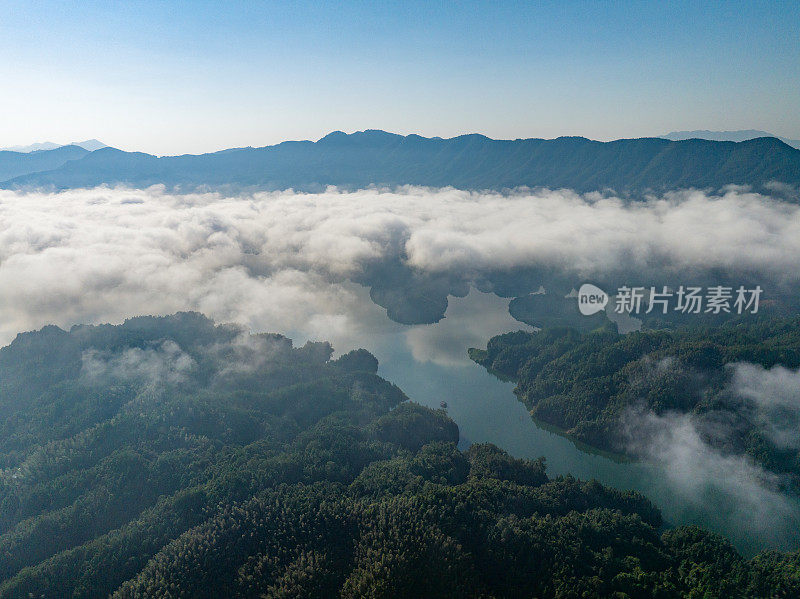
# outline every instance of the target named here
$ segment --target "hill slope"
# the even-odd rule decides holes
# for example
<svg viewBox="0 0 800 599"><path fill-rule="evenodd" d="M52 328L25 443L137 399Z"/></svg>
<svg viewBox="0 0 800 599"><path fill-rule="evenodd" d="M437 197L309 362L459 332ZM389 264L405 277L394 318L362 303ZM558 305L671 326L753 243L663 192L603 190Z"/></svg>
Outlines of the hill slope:
<svg viewBox="0 0 800 599"><path fill-rule="evenodd" d="M86 149L73 145L60 147L50 150L42 150L30 152L0 151L0 180L10 179L43 171L47 171L64 166L68 161L80 159L89 153Z"/></svg>
<svg viewBox="0 0 800 599"><path fill-rule="evenodd" d="M509 597L662 597L705 596L748 597L796 596L800 587L800 554L765 553L746 561L724 539L690 526L660 534L661 515L643 496L568 478L548 479L542 461L517 460L492 445L474 445L466 452L457 450L458 428L445 414L406 401L402 391L376 375L377 360L363 349L332 360L328 343L311 343L297 349L282 335L249 335L236 327L219 326L195 313L161 318L137 317L117 326L78 326L67 332L52 326L20 336L0 354L0 598L19 597Z"/></svg>
<svg viewBox="0 0 800 599"><path fill-rule="evenodd" d="M486 350L471 349L470 356L489 370L518 382L515 393L535 417L565 430L582 441L607 450L641 456L641 447L653 446L659 430L647 430L639 413L666 414L689 414L707 442L727 455L745 456L781 478L782 484L796 491L800 488L800 445L797 441L797 420L800 414L787 393L770 381L800 368L800 318L762 318L749 323L736 319L718 327L703 325L685 326L675 329L648 329L620 336L610 326L583 333L571 328L547 328L535 333L517 332L495 336L488 342ZM761 402L741 381L744 372L755 388L763 388L766 399Z"/></svg>

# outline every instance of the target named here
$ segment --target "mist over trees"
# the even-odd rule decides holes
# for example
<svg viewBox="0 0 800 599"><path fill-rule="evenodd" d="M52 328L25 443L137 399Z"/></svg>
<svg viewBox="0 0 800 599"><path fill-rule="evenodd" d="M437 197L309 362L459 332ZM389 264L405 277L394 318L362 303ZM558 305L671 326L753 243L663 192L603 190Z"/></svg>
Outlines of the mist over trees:
<svg viewBox="0 0 800 599"><path fill-rule="evenodd" d="M489 341L486 350L470 349L470 357L490 370L517 382L515 393L535 417L561 428L583 441L608 450L641 456L659 435L669 415L692 415L692 427L704 442L727 453L744 455L765 469L783 477L783 485L796 491L800 486L800 456L797 431L786 434L800 416L800 399L787 375L800 368L800 319L763 316L749 320L745 316L717 327L700 324L669 329L648 329L619 336L611 322L593 331L583 332L570 328L553 328L534 333L518 332L496 336ZM768 400L755 392L776 377Z"/></svg>
<svg viewBox="0 0 800 599"><path fill-rule="evenodd" d="M56 596L185 597L398 597L629 596L680 597L690 593L747 597L797 594L799 554L765 553L746 561L722 538L690 526L661 532L661 515L644 496L570 478L549 478L543 461L518 460L488 443L459 451L457 427L445 414L408 402L401 390L376 375L377 360L362 349L331 360L332 347L324 342L295 347L289 339L275 334L250 335L238 327L217 325L197 313L183 313L168 317L138 317L119 325L75 326L68 332L53 326L20 335L0 352L0 412L2 416L0 498L0 597Z"/></svg>

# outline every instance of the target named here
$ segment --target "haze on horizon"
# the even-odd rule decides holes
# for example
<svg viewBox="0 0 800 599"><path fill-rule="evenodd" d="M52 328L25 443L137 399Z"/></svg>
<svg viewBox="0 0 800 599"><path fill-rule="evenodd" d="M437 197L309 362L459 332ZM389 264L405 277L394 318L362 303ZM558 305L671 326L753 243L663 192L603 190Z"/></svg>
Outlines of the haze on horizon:
<svg viewBox="0 0 800 599"><path fill-rule="evenodd" d="M433 6L417 2L402 4L271 3L151 2L64 4L46 1L27 4L0 4L0 76L14 88L0 98L0 147L93 138L118 148L164 154L199 153L233 147L269 145L290 139L317 139L336 129L349 132L371 128L445 138L474 131L496 138L583 136L599 140L660 135L669 131L760 129L787 138L800 139L800 34L800 6L796 2L645 5L638 3L558 3Z"/></svg>

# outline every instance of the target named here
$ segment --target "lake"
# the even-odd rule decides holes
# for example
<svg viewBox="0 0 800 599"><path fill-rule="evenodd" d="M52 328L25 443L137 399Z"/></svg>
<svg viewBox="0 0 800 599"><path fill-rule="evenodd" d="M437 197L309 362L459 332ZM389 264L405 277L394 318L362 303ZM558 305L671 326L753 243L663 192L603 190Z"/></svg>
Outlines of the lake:
<svg viewBox="0 0 800 599"><path fill-rule="evenodd" d="M340 353L355 347L364 347L376 355L380 361L379 374L400 386L412 400L437 409L442 401L447 403L447 413L459 425L462 448L474 442L492 442L517 457L534 458L545 456L550 476L571 474L582 479L596 479L607 485L641 491L660 508L668 525L697 524L726 536L744 553L749 555L766 548L788 550L800 547L800 500L775 491L756 480L743 480L734 462L713 453L686 453L681 460L647 463L621 459L576 443L550 427L537 424L513 393L514 384L500 380L467 358L468 347L484 347L490 337L499 333L530 328L508 315L508 300L473 290L464 298L451 298L445 319L434 325L402 325L389 321L381 309L370 301L366 290L359 292L363 299L359 331L343 330L326 326L324 333ZM307 330L294 332L296 340L312 337Z"/></svg>

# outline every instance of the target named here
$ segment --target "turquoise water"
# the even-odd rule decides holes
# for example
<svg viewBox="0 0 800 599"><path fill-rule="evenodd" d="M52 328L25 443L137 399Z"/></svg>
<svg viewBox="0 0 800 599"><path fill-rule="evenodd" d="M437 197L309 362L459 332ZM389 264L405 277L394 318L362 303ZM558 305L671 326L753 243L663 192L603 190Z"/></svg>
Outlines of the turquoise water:
<svg viewBox="0 0 800 599"><path fill-rule="evenodd" d="M445 319L438 324L406 326L386 321L376 326L379 309L373 304L364 306L365 329L337 343L335 333L329 335L337 349L345 350L353 346L366 347L380 360L379 374L400 386L411 399L432 408L439 408L442 401L448 402L447 413L459 425L462 447L475 442L492 442L518 457L535 458L545 456L550 476L570 474L582 479L596 479L615 488L640 490L657 505L670 525L698 524L725 535L744 553L749 555L766 548L791 549L800 548L800 502L760 484L736 462L707 451L699 452L691 446L674 448L669 460L643 463L606 455L576 443L562 434L537 424L513 393L514 384L500 380L467 358L468 347L483 347L492 335L527 327L508 315L507 300L473 290L466 298L452 298Z"/></svg>

